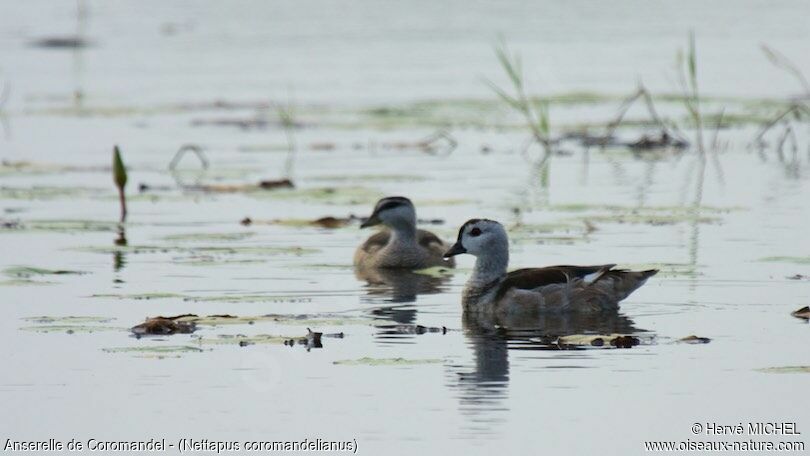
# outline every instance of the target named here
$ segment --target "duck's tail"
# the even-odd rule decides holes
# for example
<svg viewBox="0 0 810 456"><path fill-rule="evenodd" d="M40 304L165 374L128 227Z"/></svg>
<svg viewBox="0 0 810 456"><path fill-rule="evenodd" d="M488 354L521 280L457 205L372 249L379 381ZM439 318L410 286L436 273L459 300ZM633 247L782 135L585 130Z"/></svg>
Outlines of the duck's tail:
<svg viewBox="0 0 810 456"><path fill-rule="evenodd" d="M612 295L616 301L620 301L624 299L637 289L644 285L648 279L658 273L658 269L652 269L641 271L632 271L624 269L610 269L601 273L591 284L602 287L607 292Z"/></svg>

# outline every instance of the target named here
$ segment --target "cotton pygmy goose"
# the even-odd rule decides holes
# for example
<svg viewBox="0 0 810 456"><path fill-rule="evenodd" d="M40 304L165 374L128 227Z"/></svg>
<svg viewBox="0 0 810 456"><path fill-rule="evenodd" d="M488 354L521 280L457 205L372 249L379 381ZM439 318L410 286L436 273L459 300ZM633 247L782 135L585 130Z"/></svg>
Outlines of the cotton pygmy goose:
<svg viewBox="0 0 810 456"><path fill-rule="evenodd" d="M354 265L360 268L390 268L419 269L437 266L453 267L455 263L452 259L442 257L448 246L434 233L416 228L416 214L414 206L410 200L404 197L393 196L384 198L378 201L370 217L362 224L361 228L379 225L383 225L384 229L368 238L355 252Z"/></svg>
<svg viewBox="0 0 810 456"><path fill-rule="evenodd" d="M462 300L465 310L475 312L486 312L498 316L530 315L548 312L598 312L618 309L618 303L644 284L648 278L656 274L657 270L634 271L614 269L614 264L587 266L557 266L523 269L507 272L509 260L509 244L506 230L499 222L485 219L471 219L460 228L457 241L444 255L449 258L459 254L467 253L476 257L473 273L464 287Z"/></svg>

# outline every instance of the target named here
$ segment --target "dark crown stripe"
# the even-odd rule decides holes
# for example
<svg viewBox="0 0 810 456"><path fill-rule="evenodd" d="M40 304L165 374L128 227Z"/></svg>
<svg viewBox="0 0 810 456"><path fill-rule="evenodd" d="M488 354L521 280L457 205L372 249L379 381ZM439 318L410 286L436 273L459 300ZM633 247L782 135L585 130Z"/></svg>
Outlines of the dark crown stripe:
<svg viewBox="0 0 810 456"><path fill-rule="evenodd" d="M411 201L407 198L398 196L394 196L392 197L387 197L380 200L377 204L375 208L375 212L376 212L397 207L404 205L412 205Z"/></svg>
<svg viewBox="0 0 810 456"><path fill-rule="evenodd" d="M487 219L479 219L475 218L477 219L471 219L464 223L460 228L458 233L457 240L459 242L461 242L463 234L465 230L468 226L473 225L481 221Z"/></svg>

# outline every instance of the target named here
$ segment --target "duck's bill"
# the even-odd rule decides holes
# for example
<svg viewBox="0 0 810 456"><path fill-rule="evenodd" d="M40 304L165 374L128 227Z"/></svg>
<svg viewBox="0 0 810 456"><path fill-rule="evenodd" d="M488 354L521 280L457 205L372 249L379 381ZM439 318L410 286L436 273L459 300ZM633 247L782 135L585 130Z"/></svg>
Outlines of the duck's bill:
<svg viewBox="0 0 810 456"><path fill-rule="evenodd" d="M457 255L466 253L467 252L460 242L457 242L442 256L446 259Z"/></svg>
<svg viewBox="0 0 810 456"><path fill-rule="evenodd" d="M374 213L360 225L360 229L365 228L377 225L381 223L381 221L378 217L376 213Z"/></svg>

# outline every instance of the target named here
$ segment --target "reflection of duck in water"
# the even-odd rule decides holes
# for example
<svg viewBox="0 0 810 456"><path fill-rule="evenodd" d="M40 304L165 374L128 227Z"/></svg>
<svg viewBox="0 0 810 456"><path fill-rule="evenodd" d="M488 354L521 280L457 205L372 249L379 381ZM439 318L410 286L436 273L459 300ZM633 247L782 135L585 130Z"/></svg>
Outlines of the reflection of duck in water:
<svg viewBox="0 0 810 456"><path fill-rule="evenodd" d="M402 197L387 197L378 201L371 216L361 226L361 228L384 224L385 229L369 237L355 252L354 263L357 268L376 268L421 269L436 266L454 267L454 260L442 258L447 246L439 237L428 231L417 229L415 208L409 199Z"/></svg>
<svg viewBox="0 0 810 456"><path fill-rule="evenodd" d="M658 270L634 271L612 269L616 265L578 266L556 266L541 268L521 269L507 273L509 254L508 238L504 228L499 222L483 219L471 219L459 229L458 241L445 255L449 257L463 253L469 253L477 257L474 270L464 289L462 302L465 312L482 313L505 320L532 317L546 319L545 314L560 313L594 313L618 309L618 303L644 284L648 278L656 274Z"/></svg>
<svg viewBox="0 0 810 456"><path fill-rule="evenodd" d="M501 325L505 322L493 315L474 312L464 312L462 321L465 337L473 352L474 360L472 366L455 366L451 368L450 388L459 389L460 407L470 415L473 422L484 421L488 424L498 419L491 412L496 411L508 412L503 402L507 395L510 372L509 350L547 350L559 348L539 341L553 340L560 336L579 334L633 334L639 332L632 320L613 309L599 312L583 313L557 313L540 316L511 317L508 329Z"/></svg>
<svg viewBox="0 0 810 456"><path fill-rule="evenodd" d="M436 276L414 272L409 270L380 268L362 269L357 268L355 272L356 277L367 282L366 289L368 297L372 299L381 298L391 302L414 302L418 294L435 294L443 291L442 286L448 282L450 276L444 275Z"/></svg>
<svg viewBox="0 0 810 456"><path fill-rule="evenodd" d="M383 301L389 303L408 303L415 302L419 294L434 294L444 291L443 286L449 281L450 277L445 275L437 276L423 274L404 269L376 268L357 268L355 272L356 277L367 282L365 287L368 301L375 302ZM373 310L371 314L403 324L409 324L415 322L416 310L411 306L384 306Z"/></svg>

